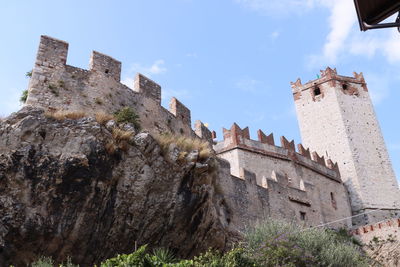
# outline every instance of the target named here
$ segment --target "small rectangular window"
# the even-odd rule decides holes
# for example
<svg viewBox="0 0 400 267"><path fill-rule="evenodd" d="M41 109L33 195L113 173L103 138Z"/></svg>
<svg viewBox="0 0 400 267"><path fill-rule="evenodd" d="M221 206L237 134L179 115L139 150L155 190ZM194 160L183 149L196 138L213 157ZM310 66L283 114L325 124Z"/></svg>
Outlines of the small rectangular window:
<svg viewBox="0 0 400 267"><path fill-rule="evenodd" d="M300 210L300 219L304 221L306 220L306 212L301 212Z"/></svg>

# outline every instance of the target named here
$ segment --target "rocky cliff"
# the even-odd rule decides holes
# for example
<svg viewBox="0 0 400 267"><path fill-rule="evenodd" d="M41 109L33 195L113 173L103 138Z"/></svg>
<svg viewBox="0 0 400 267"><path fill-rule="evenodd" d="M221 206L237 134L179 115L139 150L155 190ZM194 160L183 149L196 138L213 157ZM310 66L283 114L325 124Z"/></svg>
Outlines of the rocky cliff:
<svg viewBox="0 0 400 267"><path fill-rule="evenodd" d="M189 152L184 160L178 157L180 149L172 144L164 154L156 140L147 132L133 133L124 145L110 150L108 144L113 142L112 124L103 125L93 118L68 119L58 120L47 116L39 109L25 107L20 111L0 121L0 266L6 266L11 263L17 266L24 266L39 255L51 256L58 262L71 255L73 262L86 266L119 253L132 252L134 244L169 247L179 256L190 256L211 247L222 249L227 248L230 242L237 237L237 233L231 231L228 225L230 215L225 203L216 192L216 170L217 160L213 158L200 159L196 151Z"/></svg>

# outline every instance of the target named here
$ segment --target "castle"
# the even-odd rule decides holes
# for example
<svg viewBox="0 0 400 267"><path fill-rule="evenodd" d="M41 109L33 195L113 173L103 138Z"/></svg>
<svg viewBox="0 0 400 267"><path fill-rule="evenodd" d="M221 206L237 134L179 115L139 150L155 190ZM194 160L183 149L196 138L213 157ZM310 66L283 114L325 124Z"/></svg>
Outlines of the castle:
<svg viewBox="0 0 400 267"><path fill-rule="evenodd" d="M201 121L197 121L192 131L190 110L173 97L168 110L161 106L161 86L141 74L137 74L132 89L120 82L121 62L95 51L91 54L89 71L66 65L68 43L42 35L28 90L28 97L25 104L51 111L60 110L80 110L92 115L100 111L114 112L126 106L131 107L138 113L143 128L153 133L169 132L207 140L213 147L220 161L219 184L228 206L234 210L230 223L243 230L250 222L271 217L279 219L293 220L308 226L327 224L333 227L348 227L373 223L383 219L397 217L400 210L400 194L396 180L374 112L362 73L349 77L337 75L336 71L329 68L321 72L321 78L304 84L298 79L292 86L304 146L299 143L296 150L294 142L282 137L280 146L276 145L272 134L267 135L258 129L258 140L251 140L248 128L241 129L236 123L228 130L223 128L223 141L215 141L217 135L206 128Z"/></svg>

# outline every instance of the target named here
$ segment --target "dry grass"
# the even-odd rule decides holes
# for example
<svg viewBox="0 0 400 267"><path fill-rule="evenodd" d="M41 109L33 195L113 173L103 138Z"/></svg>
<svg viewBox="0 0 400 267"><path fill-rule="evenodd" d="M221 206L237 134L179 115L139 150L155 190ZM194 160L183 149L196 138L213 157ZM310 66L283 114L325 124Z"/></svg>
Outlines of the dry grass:
<svg viewBox="0 0 400 267"><path fill-rule="evenodd" d="M112 131L112 135L113 139L108 142L105 146L105 148L108 154L112 155L116 154L119 150L124 152L128 151L130 144L130 140L134 133L130 131L126 131L118 128L114 128Z"/></svg>
<svg viewBox="0 0 400 267"><path fill-rule="evenodd" d="M113 120L115 119L113 115L108 114L104 112L97 112L95 115L95 117L96 121L100 124L105 125L108 121Z"/></svg>
<svg viewBox="0 0 400 267"><path fill-rule="evenodd" d="M114 128L112 132L112 135L115 141L118 143L122 141L129 141L131 137L132 137L134 133L130 131L126 131L118 128Z"/></svg>
<svg viewBox="0 0 400 267"><path fill-rule="evenodd" d="M108 154L113 155L115 154L118 148L114 142L112 141L108 142L105 146L105 148Z"/></svg>
<svg viewBox="0 0 400 267"><path fill-rule="evenodd" d="M209 157L213 154L208 142L202 140L197 138L192 138L184 136L180 136L169 134L165 134L156 137L157 140L161 147L164 152L166 152L171 144L175 144L181 151L179 155L179 159L183 159L190 152L196 150L199 152L199 159L203 160Z"/></svg>
<svg viewBox="0 0 400 267"><path fill-rule="evenodd" d="M46 112L45 115L46 117L55 119L61 121L61 120L70 119L76 120L82 118L86 116L86 113L82 111L70 111L58 110L60 111L50 112Z"/></svg>

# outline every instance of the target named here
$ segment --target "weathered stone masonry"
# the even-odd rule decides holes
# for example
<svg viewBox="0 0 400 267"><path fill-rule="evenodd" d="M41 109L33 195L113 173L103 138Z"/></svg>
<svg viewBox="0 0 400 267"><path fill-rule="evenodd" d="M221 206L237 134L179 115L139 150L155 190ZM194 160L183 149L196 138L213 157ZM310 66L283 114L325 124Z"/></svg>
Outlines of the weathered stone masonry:
<svg viewBox="0 0 400 267"><path fill-rule="evenodd" d="M276 146L272 134L266 136L260 129L258 133L259 141L251 140L248 128L242 129L234 123L230 130L224 129L224 140L216 144L214 148L218 156L230 162L230 170L235 186L231 194L251 199L252 207L246 204L243 208L248 211L257 206L262 206L263 216L293 221L307 225L317 225L333 221L351 216L347 193L342 183L336 162L334 165L330 160L326 161L315 152L310 153L310 149L306 149L299 143L299 152L295 151L294 141L289 142L285 137L281 136L281 147ZM348 226L349 221L344 220L329 226L334 227ZM244 185L249 188L247 195L242 193ZM237 210L241 209L238 204Z"/></svg>
<svg viewBox="0 0 400 267"><path fill-rule="evenodd" d="M336 69L329 68L321 72L321 78L308 82L303 85L299 79L291 84L298 117L302 140L305 145L332 160L338 162L341 176L346 185L350 195L353 214L358 214L369 211L368 215L355 217L354 224L367 224L400 215L400 192L379 125L368 93L368 89L362 73L354 73L354 77L338 76Z"/></svg>
<svg viewBox="0 0 400 267"><path fill-rule="evenodd" d="M89 70L82 69L67 65L68 43L46 36L41 36L39 48L28 90L29 94L26 104L50 110L83 111L90 115L100 111L112 113L124 107L131 107L135 109L140 117L142 127L158 134L166 131L185 135L194 136L191 126L190 110L175 98L172 98L169 111L161 106L161 86L141 74L137 74L132 89L120 83L121 69L121 62L101 53L93 51L90 59Z"/></svg>
<svg viewBox="0 0 400 267"><path fill-rule="evenodd" d="M295 220L306 225L314 225L329 222L351 216L349 196L354 214L375 209L383 209L389 211L379 215L369 215L354 223L367 223L373 219L377 220L395 215L399 210L399 195L396 181L378 124L368 94L368 90L362 74L357 74L353 77L338 76L336 71L329 68L321 72L321 78L303 85L299 78L292 86L304 146L299 144L296 152L295 143L281 136L281 146L276 146L272 133L269 136L258 130L258 141L251 140L248 128L242 129L234 123L230 130L223 129L223 140L214 144L214 148L221 161L221 177L217 177L224 188L226 200L235 211L232 217L236 226L242 228L259 220L270 217L289 220ZM154 133L168 132L205 139L212 143L216 136L200 121L195 122L195 131L191 126L191 111L176 98L172 98L168 110L161 106L161 86L141 74L137 74L132 88L120 83L121 69L121 62L108 56L95 51L91 55L88 71L67 65L68 43L46 36L42 36L29 87L29 92L26 104L52 111L58 110L83 111L90 115L104 111L111 113L127 106L135 109L140 117L142 127ZM340 222L332 227L348 226L349 220ZM341 180L344 179L350 196Z"/></svg>

